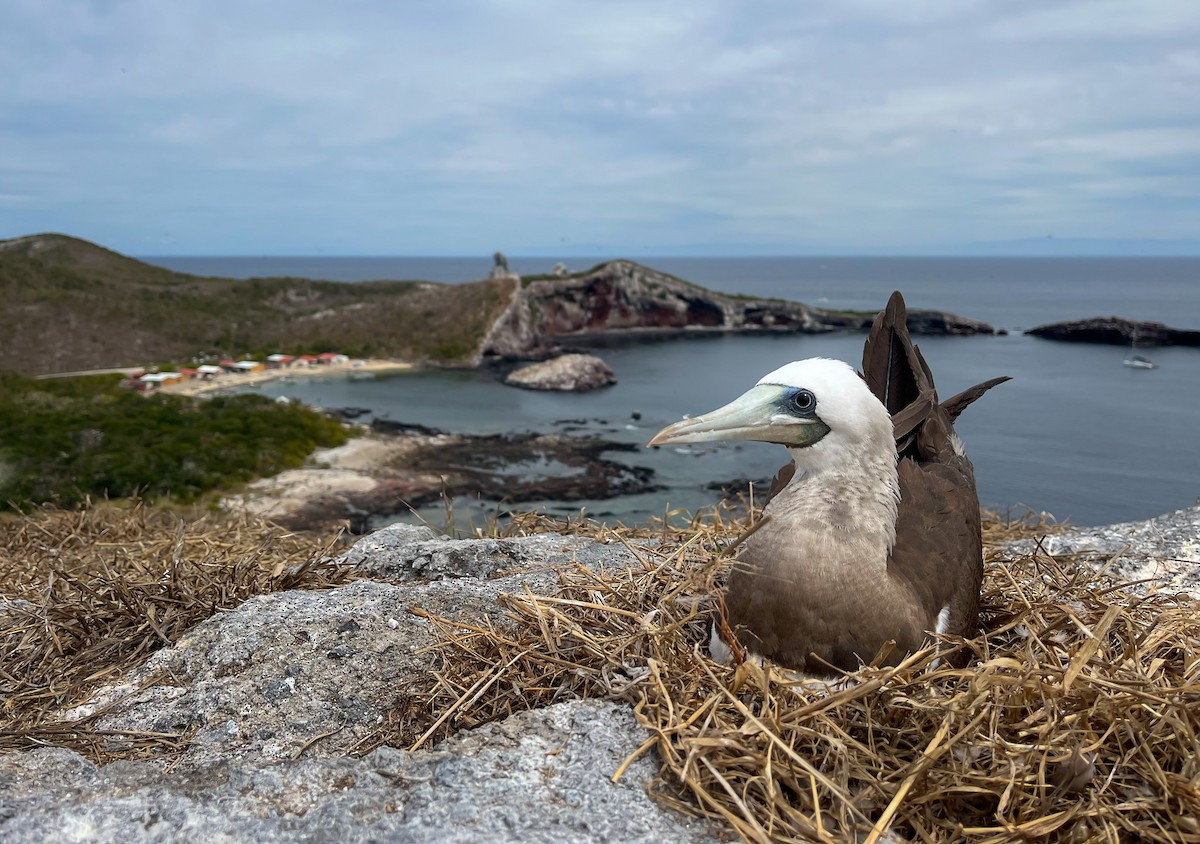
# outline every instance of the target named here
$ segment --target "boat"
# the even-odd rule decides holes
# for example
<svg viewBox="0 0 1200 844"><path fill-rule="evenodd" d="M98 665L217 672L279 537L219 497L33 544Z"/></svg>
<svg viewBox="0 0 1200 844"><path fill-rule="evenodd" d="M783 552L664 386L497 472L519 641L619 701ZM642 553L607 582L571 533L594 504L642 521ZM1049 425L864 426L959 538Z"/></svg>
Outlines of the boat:
<svg viewBox="0 0 1200 844"><path fill-rule="evenodd" d="M1139 354L1132 354L1123 360L1123 365L1130 368L1141 369L1156 369L1158 365L1147 358Z"/></svg>
<svg viewBox="0 0 1200 844"><path fill-rule="evenodd" d="M1137 329L1135 327L1131 341L1130 353L1123 361L1123 365L1130 368L1139 369L1156 369L1157 365L1148 358L1140 354L1136 353L1138 337Z"/></svg>

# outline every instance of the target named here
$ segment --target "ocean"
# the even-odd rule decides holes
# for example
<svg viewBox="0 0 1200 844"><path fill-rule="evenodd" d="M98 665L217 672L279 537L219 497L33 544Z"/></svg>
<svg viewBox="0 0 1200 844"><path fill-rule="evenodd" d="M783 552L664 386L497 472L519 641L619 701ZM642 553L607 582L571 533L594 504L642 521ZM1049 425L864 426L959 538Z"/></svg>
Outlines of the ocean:
<svg viewBox="0 0 1200 844"><path fill-rule="evenodd" d="M794 258L639 258L639 262L722 292L792 299L823 307L868 310L881 308L893 288L903 291L909 306L950 310L1010 330L1007 336L963 338L917 337L943 397L998 374L1014 377L966 411L957 428L976 467L982 504L1002 510L1030 508L1081 525L1141 519L1193 504L1200 493L1200 348L1142 349L1160 368L1136 371L1121 365L1128 348L1058 343L1025 336L1020 331L1047 322L1109 314L1159 321L1175 327L1200 329L1200 258ZM862 334L817 336L739 336L609 342L597 349L620 379L615 387L589 394L541 394L505 387L489 372L422 372L364 381L273 383L263 388L268 395L288 395L316 405L366 407L382 417L460 432L553 431L563 419L586 419L585 430L622 442L643 443L661 426L731 400L772 369L790 360L819 355L860 362ZM595 517L638 521L676 507L694 510L718 499L708 482L767 478L787 459L784 449L761 443L615 452L614 459L652 467L664 491L582 504ZM491 258L154 257L145 260L185 272L234 277L283 275L351 281L387 278L462 282L486 276ZM573 270L589 268L602 258L515 258L508 262L520 274L545 273L560 259ZM535 502L551 512L577 511L581 503Z"/></svg>

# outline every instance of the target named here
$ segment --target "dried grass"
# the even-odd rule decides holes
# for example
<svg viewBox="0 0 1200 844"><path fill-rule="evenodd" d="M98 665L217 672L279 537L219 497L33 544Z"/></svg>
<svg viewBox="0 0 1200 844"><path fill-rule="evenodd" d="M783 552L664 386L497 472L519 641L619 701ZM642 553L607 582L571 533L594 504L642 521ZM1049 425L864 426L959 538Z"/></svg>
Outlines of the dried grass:
<svg viewBox="0 0 1200 844"><path fill-rule="evenodd" d="M508 596L505 617L473 624L429 616L441 633L439 670L359 751L385 742L423 748L458 730L568 698L599 697L628 701L651 736L627 762L654 749L662 765L654 795L671 806L723 822L748 841L1009 841L1019 840L1200 842L1200 614L1188 597L1138 593L1110 582L1090 566L1037 553L1007 561L990 553L984 592L983 636L949 644L972 652L969 667L935 666L933 650L914 655L896 668L865 667L850 685L830 692L796 687L775 669L715 666L704 648L712 604L747 521L723 510L689 522L669 513L659 527L637 530L519 516L509 532L557 531L626 542L639 561L630 569L565 569L555 594ZM0 692L3 698L0 750L49 744L71 747L101 761L182 750L190 736L122 732L119 755L95 721L56 722L56 714L209 616L265 591L335 586L352 576L330 565L312 541L248 519L183 521L164 511L106 506L78 512L52 510L0 521ZM1060 527L1028 514L1021 518L988 516L986 542L1044 536Z"/></svg>
<svg viewBox="0 0 1200 844"><path fill-rule="evenodd" d="M632 570L592 571L579 567L562 572L556 594L506 597L507 619L478 624L431 617L441 632L440 668L426 689L360 750L385 741L419 748L460 729L577 696L627 700L652 736L631 758L655 749L663 763L656 798L690 813L724 822L748 841L950 841L1007 842L1023 840L1200 842L1200 623L1195 602L1183 596L1134 593L1075 561L1035 554L1008 561L989 553L983 600L984 634L971 641L946 643L972 652L967 669L936 664L932 648L893 668L864 667L848 686L831 692L797 688L777 671L744 664L733 670L712 663L705 649L710 601L730 560L725 554L746 526L717 516L706 522L648 531L527 522L524 527L596 534L611 540L654 539L662 543L653 552L629 542L640 562ZM1057 528L1043 521L991 518L987 525L988 542L1041 535Z"/></svg>
<svg viewBox="0 0 1200 844"><path fill-rule="evenodd" d="M80 721L58 722L58 712L82 700L96 686L112 680L211 615L234 608L253 595L290 588L325 588L347 581L351 575L329 563L325 551L312 540L247 517L205 517L187 522L166 509L105 504L78 511L46 508L26 516L9 516L0 520L0 743L0 750L48 743L76 748L101 762L114 757L106 748L111 735L95 728L100 713ZM127 752L177 750L186 744L186 736L123 733Z"/></svg>

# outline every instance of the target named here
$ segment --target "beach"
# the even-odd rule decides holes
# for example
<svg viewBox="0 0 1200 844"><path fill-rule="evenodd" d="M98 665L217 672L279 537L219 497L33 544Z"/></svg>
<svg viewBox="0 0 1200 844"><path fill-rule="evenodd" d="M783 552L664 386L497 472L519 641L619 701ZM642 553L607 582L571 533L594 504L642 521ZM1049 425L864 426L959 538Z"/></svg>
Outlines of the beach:
<svg viewBox="0 0 1200 844"><path fill-rule="evenodd" d="M299 380L326 377L349 377L358 374L380 374L414 369L415 365L405 361L376 359L352 359L346 362L314 365L303 367L288 367L270 368L244 373L225 373L209 379L195 378L161 387L160 392L178 395L194 396L225 389L242 388L287 378Z"/></svg>
<svg viewBox="0 0 1200 844"><path fill-rule="evenodd" d="M341 446L315 450L303 467L254 481L243 490L224 499L223 505L236 509L244 509L252 513L286 523L308 508L318 507L324 501L330 511L340 512L346 500L374 491L385 477L390 477L393 473L385 470L417 447L412 438L388 437L368 433L352 438ZM436 474L412 473L414 483L436 487L440 480Z"/></svg>

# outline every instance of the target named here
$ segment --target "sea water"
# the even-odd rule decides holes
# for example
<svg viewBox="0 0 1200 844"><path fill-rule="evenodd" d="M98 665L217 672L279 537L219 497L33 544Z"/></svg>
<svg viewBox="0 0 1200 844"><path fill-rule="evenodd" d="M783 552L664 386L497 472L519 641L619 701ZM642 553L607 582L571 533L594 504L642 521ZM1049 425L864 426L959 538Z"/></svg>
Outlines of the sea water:
<svg viewBox="0 0 1200 844"><path fill-rule="evenodd" d="M1200 258L789 258L641 259L643 263L716 290L798 300L833 309L878 310L893 289L902 289L910 306L949 310L1011 330L1006 337L917 337L943 398L996 374L1014 377L966 411L957 426L976 468L982 503L1000 509L1025 506L1082 525L1144 518L1192 504L1200 493L1200 348L1142 349L1160 368L1136 371L1120 365L1129 349L1099 345L1058 343L1021 335L1020 329L1051 321L1105 315L1157 320L1179 328L1200 328ZM584 419L584 432L640 446L666 423L725 404L783 362L816 355L861 361L863 334L838 334L609 341L596 350L616 372L619 384L590 394L533 393L504 386L491 372L420 372L362 381L270 383L262 390L326 407L367 407L377 416L466 433L556 430L563 419ZM769 478L788 456L781 447L745 442L612 453L611 458L653 468L662 492L582 504L593 514L635 522L674 507L696 509L718 499L709 482ZM285 275L354 281L376 278L417 278L453 282L482 277L491 264L486 258L157 258L150 261L189 272L237 277ZM509 265L519 273L547 272L556 259L513 259ZM536 502L547 509L577 510L581 503ZM573 269L586 269L598 259L562 259Z"/></svg>

